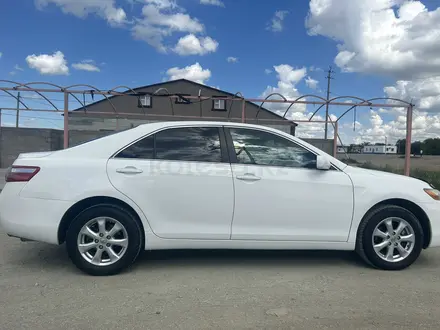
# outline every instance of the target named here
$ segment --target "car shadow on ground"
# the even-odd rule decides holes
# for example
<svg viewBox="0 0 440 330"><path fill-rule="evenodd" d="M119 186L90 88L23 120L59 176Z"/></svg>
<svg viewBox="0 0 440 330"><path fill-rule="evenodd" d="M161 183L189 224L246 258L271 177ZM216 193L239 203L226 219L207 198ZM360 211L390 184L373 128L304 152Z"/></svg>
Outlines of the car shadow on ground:
<svg viewBox="0 0 440 330"><path fill-rule="evenodd" d="M159 251L143 251L137 261L130 269L137 271L152 268L156 270L165 269L173 269L183 267L187 268L246 267L250 269L257 268L276 268L295 267L302 268L337 267L367 269L371 269L353 251L329 251L269 250L163 250ZM15 245L5 256L2 263L9 268L25 267L29 270L64 271L70 272L76 269L69 259L64 245L57 246L33 242L26 242ZM414 265L418 268L438 268L439 262L428 257L426 251L422 253Z"/></svg>
<svg viewBox="0 0 440 330"><path fill-rule="evenodd" d="M320 251L264 250L231 250L175 250L147 251L143 252L135 266L136 269L152 267L156 268L179 267L183 266L188 267L243 267L278 267L293 266L297 267L306 266L325 266L336 265L358 266L363 264L354 252L348 251Z"/></svg>
<svg viewBox="0 0 440 330"><path fill-rule="evenodd" d="M195 250L175 250L143 251L133 267L137 269L152 267L156 268L179 267L183 266L188 267L246 266L253 267L298 266L327 266L332 265L365 266L354 252L348 251L301 251L279 250ZM49 270L69 267L71 262L67 254L65 244L57 246L34 242L17 243L7 254L4 260L5 264Z"/></svg>

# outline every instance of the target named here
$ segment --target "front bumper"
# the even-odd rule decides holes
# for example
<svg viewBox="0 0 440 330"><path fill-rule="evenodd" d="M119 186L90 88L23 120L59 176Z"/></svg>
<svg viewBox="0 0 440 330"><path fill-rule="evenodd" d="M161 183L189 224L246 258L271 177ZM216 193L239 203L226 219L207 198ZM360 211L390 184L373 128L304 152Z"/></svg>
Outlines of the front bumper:
<svg viewBox="0 0 440 330"><path fill-rule="evenodd" d="M19 194L25 183L8 183L0 194L0 225L5 230L8 235L30 240L44 242L52 244L59 244L58 239L58 230L60 222L64 214L72 206L71 202L65 201L20 197Z"/></svg>
<svg viewBox="0 0 440 330"><path fill-rule="evenodd" d="M431 239L429 244L428 247L440 247L440 204L439 200L434 202L426 203L421 203L420 205L425 212L428 217L430 221L431 231Z"/></svg>

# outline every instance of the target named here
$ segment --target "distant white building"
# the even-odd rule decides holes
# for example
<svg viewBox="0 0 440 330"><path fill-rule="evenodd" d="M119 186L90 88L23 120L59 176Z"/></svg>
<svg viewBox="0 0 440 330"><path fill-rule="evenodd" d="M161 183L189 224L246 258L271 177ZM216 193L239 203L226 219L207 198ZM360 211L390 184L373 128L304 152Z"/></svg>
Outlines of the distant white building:
<svg viewBox="0 0 440 330"><path fill-rule="evenodd" d="M388 146L383 145L381 146L373 145L364 146L364 147L362 151L364 153L368 153L387 154L397 154L397 146L387 145Z"/></svg>

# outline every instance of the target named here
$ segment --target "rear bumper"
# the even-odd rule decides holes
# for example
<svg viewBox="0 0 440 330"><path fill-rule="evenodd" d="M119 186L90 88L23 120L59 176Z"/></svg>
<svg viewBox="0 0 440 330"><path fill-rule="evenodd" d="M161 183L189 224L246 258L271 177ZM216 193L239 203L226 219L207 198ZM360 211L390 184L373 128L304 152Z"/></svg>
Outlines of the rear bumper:
<svg viewBox="0 0 440 330"><path fill-rule="evenodd" d="M29 240L44 242L52 244L59 244L58 239L58 228L62 217L72 204L67 201L52 200L33 198L24 198L19 196L19 193L23 187L24 183L7 184L0 194L0 225L5 230L8 235L18 237Z"/></svg>

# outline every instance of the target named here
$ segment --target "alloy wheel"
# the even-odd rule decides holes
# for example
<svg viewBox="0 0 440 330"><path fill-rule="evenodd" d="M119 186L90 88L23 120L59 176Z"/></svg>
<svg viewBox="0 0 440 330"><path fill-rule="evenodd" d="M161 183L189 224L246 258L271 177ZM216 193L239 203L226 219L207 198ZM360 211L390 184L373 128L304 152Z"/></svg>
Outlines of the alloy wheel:
<svg viewBox="0 0 440 330"><path fill-rule="evenodd" d="M415 242L415 235L414 230L410 224L402 218L396 217L389 217L379 222L379 224L374 229L372 238L373 248L376 254L382 259L388 262L399 262L407 258L413 250Z"/></svg>
<svg viewBox="0 0 440 330"><path fill-rule="evenodd" d="M128 246L128 235L124 226L118 220L108 217L98 217L88 221L81 229L78 235L77 242L77 246L80 253L83 258L90 263L97 266L107 266L116 262L122 258L126 251Z"/></svg>

